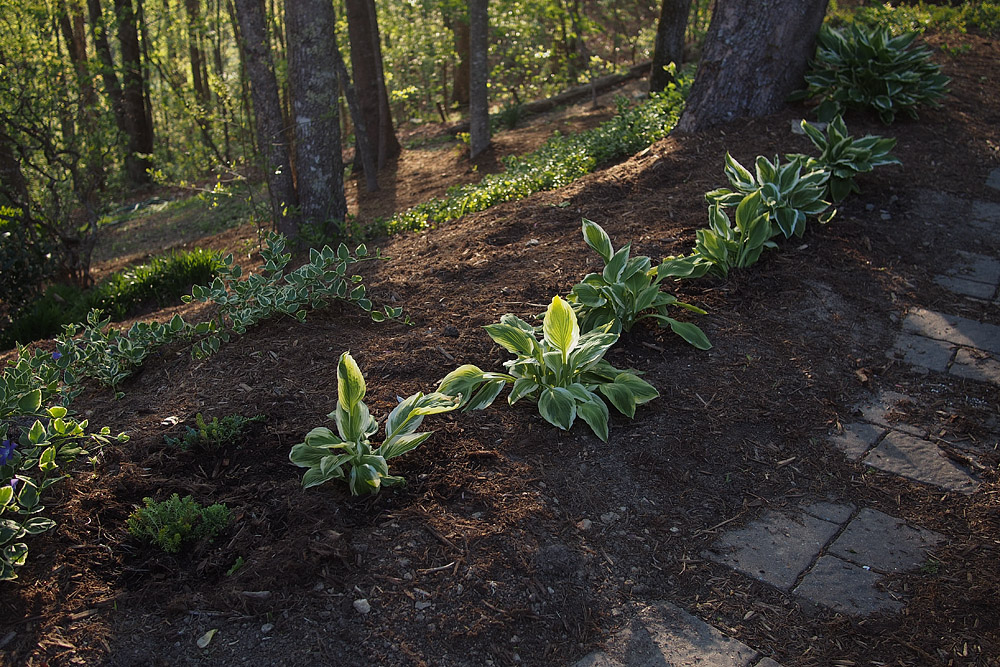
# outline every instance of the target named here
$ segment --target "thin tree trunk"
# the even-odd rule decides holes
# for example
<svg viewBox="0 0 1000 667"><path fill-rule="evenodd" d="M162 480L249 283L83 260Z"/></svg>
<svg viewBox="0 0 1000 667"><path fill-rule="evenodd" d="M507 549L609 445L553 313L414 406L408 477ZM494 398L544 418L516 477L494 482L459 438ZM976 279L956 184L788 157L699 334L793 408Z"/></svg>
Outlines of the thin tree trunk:
<svg viewBox="0 0 1000 667"><path fill-rule="evenodd" d="M828 0L718 0L715 6L698 71L683 114L678 124L678 131L691 132L738 118L764 116L779 109L792 91L801 86L807 64L814 51L815 38L825 14Z"/></svg>
<svg viewBox="0 0 1000 667"><path fill-rule="evenodd" d="M674 80L674 76L666 68L672 63L679 67L682 63L686 28L691 4L691 0L662 0L661 11L657 27L652 66L650 71L649 88L650 93L663 91Z"/></svg>
<svg viewBox="0 0 1000 667"><path fill-rule="evenodd" d="M347 207L344 193L336 60L332 46L335 29L335 17L332 3L328 0L285 0L285 16L289 61L289 77L294 114L294 127L298 202L303 221L321 225L327 237L332 237L346 216Z"/></svg>
<svg viewBox="0 0 1000 667"><path fill-rule="evenodd" d="M140 186L150 183L151 179L148 170L152 163L149 157L153 150L154 141L153 130L146 111L142 58L135 12L131 0L114 0L118 24L117 34L122 60L122 108L124 115L128 140L126 160L126 170L129 180L133 185Z"/></svg>
<svg viewBox="0 0 1000 667"><path fill-rule="evenodd" d="M470 47L470 129L471 149L470 156L473 160L490 145L490 128L488 98L488 32L489 28L488 15L488 0L469 0Z"/></svg>
<svg viewBox="0 0 1000 667"><path fill-rule="evenodd" d="M380 170L389 159L398 155L401 149L394 133L382 66L378 28L373 0L345 0L349 31L353 77L362 113L365 119L369 145L377 152L376 163Z"/></svg>
<svg viewBox="0 0 1000 667"><path fill-rule="evenodd" d="M470 49L470 29L468 13L460 12L460 8L456 7L454 11L460 13L443 12L445 26L452 31L454 38L454 46L458 59L453 71L452 92L451 101L463 109L469 106L470 100L470 65L469 61ZM449 98L445 95L446 103Z"/></svg>
<svg viewBox="0 0 1000 667"><path fill-rule="evenodd" d="M274 226L291 239L298 236L298 223L296 212L298 206L290 164L290 153L286 138L276 80L267 35L263 0L235 0L236 13L239 23L244 64L250 83L259 147L264 159L264 168L267 179Z"/></svg>
<svg viewBox="0 0 1000 667"><path fill-rule="evenodd" d="M368 192L376 192L379 188L377 178L377 168L374 161L375 155L370 146L364 118L358 97L355 88L352 83L340 50L335 39L330 39L337 76L347 102L350 116L354 125L357 145L366 181L366 188Z"/></svg>

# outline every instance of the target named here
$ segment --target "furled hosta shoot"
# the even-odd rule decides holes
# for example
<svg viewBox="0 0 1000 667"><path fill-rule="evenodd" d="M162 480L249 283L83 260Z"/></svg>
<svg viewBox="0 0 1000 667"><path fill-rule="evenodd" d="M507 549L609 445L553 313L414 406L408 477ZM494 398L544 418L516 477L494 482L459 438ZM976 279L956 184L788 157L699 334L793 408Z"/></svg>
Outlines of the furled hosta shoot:
<svg viewBox="0 0 1000 667"><path fill-rule="evenodd" d="M854 180L855 175L872 171L874 167L896 164L900 164L900 160L890 154L896 143L896 139L869 135L857 140L850 136L842 117L838 115L827 126L825 132L803 120L801 126L807 137L821 151L818 157L795 154L786 155L786 159L799 161L807 171L820 170L828 175L827 185L829 194L833 202L839 202L852 192L861 192Z"/></svg>
<svg viewBox="0 0 1000 667"><path fill-rule="evenodd" d="M611 325L609 330L614 333L628 332L638 320L652 318L666 326L696 348L704 350L710 348L711 344L703 332L694 324L679 321L667 315L668 306L678 306L700 314L706 313L701 308L679 301L676 297L659 290L663 278L651 264L650 258L645 256L630 257L630 244L615 251L605 230L591 220L583 219L583 233L586 243L602 257L606 266L602 273L591 273L573 288L567 299L572 305L578 317L581 330L585 332Z"/></svg>
<svg viewBox="0 0 1000 667"><path fill-rule="evenodd" d="M793 235L801 237L805 230L806 218L811 215L818 216L829 208L829 203L823 200L826 190L827 173L817 169L802 173L802 166L797 160L781 165L776 155L773 163L761 155L756 158L755 173L751 173L727 152L725 173L733 189L721 188L705 194L708 202L725 208L738 206L746 195L759 191L761 205L767 210L772 227L771 235L783 234L786 239Z"/></svg>
<svg viewBox="0 0 1000 667"><path fill-rule="evenodd" d="M512 315L504 315L499 323L484 327L493 340L516 356L505 363L507 374L485 372L475 366L465 365L448 374L440 383L438 392L459 397L466 410L485 408L493 402L505 382L513 385L507 399L511 406L523 397L537 402L539 412L545 420L563 430L570 430L578 416L587 423L598 437L607 442L609 413L605 398L619 411L631 418L637 407L657 397L658 392L633 372L618 370L604 360L604 354L618 340L618 334L609 332L609 324L582 334L575 312L569 304L556 295L545 312L540 340L533 326Z"/></svg>
<svg viewBox="0 0 1000 667"><path fill-rule="evenodd" d="M849 108L874 109L884 123L891 124L899 112L916 119L916 108L924 104L937 105L937 100L946 94L949 80L930 59L931 51L925 47L911 48L918 34L909 32L894 37L888 27L868 27L853 25L840 31L823 25L818 36L816 55L806 76L807 89L796 95L801 99L818 97L822 100L817 110L820 121L828 121Z"/></svg>
<svg viewBox="0 0 1000 667"><path fill-rule="evenodd" d="M327 416L336 422L336 433L325 427L314 428L305 436L305 441L292 447L289 456L292 463L307 468L302 480L303 488L313 487L334 479L347 481L352 495L375 493L382 487L404 483L403 477L389 475L388 461L412 450L425 441L433 432L416 432L426 415L448 412L458 408L462 398L437 392L426 395L419 392L399 402L386 419L384 440L381 445L372 445L370 439L378 430L378 424L363 401L366 391L366 382L357 364L349 352L341 354L337 369L338 399L336 410Z"/></svg>

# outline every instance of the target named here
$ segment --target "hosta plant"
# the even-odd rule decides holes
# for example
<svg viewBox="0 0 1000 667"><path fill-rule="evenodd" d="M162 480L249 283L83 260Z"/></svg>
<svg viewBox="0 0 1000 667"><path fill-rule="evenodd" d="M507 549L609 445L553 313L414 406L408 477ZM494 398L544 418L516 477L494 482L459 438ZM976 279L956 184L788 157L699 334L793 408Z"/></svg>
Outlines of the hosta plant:
<svg viewBox="0 0 1000 667"><path fill-rule="evenodd" d="M605 352L618 340L618 334L610 333L608 324L586 333L581 333L577 317L571 305L556 295L546 310L540 340L533 326L512 315L504 315L499 323L484 327L493 340L516 356L504 364L508 373L488 373L472 365L464 365L446 376L439 385L438 392L459 397L466 410L486 408L495 399L504 383L513 384L507 399L510 406L523 398L536 401L540 415L551 424L568 431L578 417L585 421L599 438L607 442L609 413L605 398L619 411L631 418L637 407L657 397L659 392L632 372L619 370L604 360Z"/></svg>
<svg viewBox="0 0 1000 667"><path fill-rule="evenodd" d="M777 156L772 163L765 156L758 156L755 163L755 173L751 173L727 152L724 171L733 189L721 188L705 194L708 202L725 208L738 206L747 195L759 192L761 206L767 211L772 227L771 235L783 234L786 239L794 235L801 237L805 230L807 215L819 216L830 206L824 199L827 174L820 170L810 170L803 174L801 164L795 160L781 165Z"/></svg>
<svg viewBox="0 0 1000 667"><path fill-rule="evenodd" d="M861 192L853 178L858 174L870 172L876 167L901 163L890 152L896 143L896 139L870 135L857 139L850 136L842 117L838 115L827 125L825 133L803 119L801 126L806 135L821 153L818 157L795 154L786 155L786 159L799 161L807 171L820 170L828 175L827 185L829 194L833 202L839 202L852 192Z"/></svg>
<svg viewBox="0 0 1000 667"><path fill-rule="evenodd" d="M819 33L816 55L805 78L808 87L796 96L802 99L818 97L822 100L817 110L820 120L828 121L848 108L874 109L884 123L891 124L899 112L917 119L917 107L926 104L937 105L937 100L946 94L949 79L940 73L940 67L930 60L931 51L924 46L912 48L917 33L909 33L893 36L888 28L853 25L840 30L824 26Z"/></svg>
<svg viewBox="0 0 1000 667"><path fill-rule="evenodd" d="M293 464L309 469L303 475L302 484L305 489L333 480L346 480L353 496L378 492L381 487L404 483L403 477L389 475L388 461L414 449L426 440L433 432L416 432L425 416L452 411L460 406L461 398L439 393L423 394L419 392L399 402L385 420L385 437L381 445L373 445L369 439L378 432L379 426L363 399L366 393L365 379L352 356L347 351L340 356L337 373L338 399L335 411L327 415L336 422L337 433L325 427L314 428L305 436L305 441L292 447L289 457Z"/></svg>
<svg viewBox="0 0 1000 667"><path fill-rule="evenodd" d="M581 331L586 332L605 327L610 324L609 330L613 333L628 332L638 320L651 318L666 326L696 348L704 350L710 348L711 344L703 332L694 324L678 321L667 314L668 307L678 306L703 315L704 310L680 301L659 288L663 278L652 265L649 257L643 256L630 257L630 245L625 246L616 252L606 231L591 220L583 219L583 233L586 243L602 257L605 266L602 272L589 274L573 288L567 299L575 309Z"/></svg>
<svg viewBox="0 0 1000 667"><path fill-rule="evenodd" d="M764 249L778 247L770 238L772 233L768 212L761 203L761 193L757 191L743 197L735 211L735 225L721 206L717 204L709 205L709 228L696 231L696 245L693 253L687 256L666 258L659 269L661 275L679 277L698 277L707 273L726 278L732 268L745 268L757 262Z"/></svg>

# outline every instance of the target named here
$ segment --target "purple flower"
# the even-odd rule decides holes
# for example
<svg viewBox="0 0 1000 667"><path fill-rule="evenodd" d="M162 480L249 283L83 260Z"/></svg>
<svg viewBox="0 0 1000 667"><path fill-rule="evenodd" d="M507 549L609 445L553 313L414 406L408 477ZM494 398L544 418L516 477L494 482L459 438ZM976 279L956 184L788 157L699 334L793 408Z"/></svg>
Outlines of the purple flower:
<svg viewBox="0 0 1000 667"><path fill-rule="evenodd" d="M16 493L17 487L19 483L20 485L21 480L19 478L15 477L10 480L10 486L12 490Z"/></svg>
<svg viewBox="0 0 1000 667"><path fill-rule="evenodd" d="M58 361L63 355L60 352L56 351L54 352L53 352L51 356L54 361Z"/></svg>
<svg viewBox="0 0 1000 667"><path fill-rule="evenodd" d="M0 465L5 465L11 457L17 445L16 441L8 440L4 440L0 446Z"/></svg>

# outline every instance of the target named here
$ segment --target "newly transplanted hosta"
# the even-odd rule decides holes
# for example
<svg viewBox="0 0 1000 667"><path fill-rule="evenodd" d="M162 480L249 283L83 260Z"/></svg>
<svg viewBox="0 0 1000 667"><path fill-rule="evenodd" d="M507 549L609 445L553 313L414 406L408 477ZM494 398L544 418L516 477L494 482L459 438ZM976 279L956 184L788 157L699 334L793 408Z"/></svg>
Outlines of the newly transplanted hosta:
<svg viewBox="0 0 1000 667"><path fill-rule="evenodd" d="M539 412L545 420L563 430L569 430L579 415L600 439L607 442L609 410L601 395L624 414L633 418L636 406L645 404L660 394L633 372L616 369L602 357L620 336L609 331L610 323L582 335L574 309L557 295L548 307L543 320L541 340L530 324L510 314L504 315L499 323L484 327L493 340L517 357L504 363L509 373L488 373L473 365L465 365L448 374L440 383L438 392L457 397L462 401L465 410L485 408L493 402L505 383L513 384L507 400L511 406L524 397L537 402Z"/></svg>
<svg viewBox="0 0 1000 667"><path fill-rule="evenodd" d="M827 126L825 133L803 119L801 126L809 139L820 151L820 155L815 157L798 154L785 155L787 159L799 161L807 171L820 170L828 175L827 185L829 194L833 202L839 202L852 192L861 192L853 178L858 174L870 172L875 167L896 164L900 164L900 160L890 154L896 143L896 139L869 135L859 139L855 139L849 135L842 116L838 115Z"/></svg>
<svg viewBox="0 0 1000 667"><path fill-rule="evenodd" d="M900 112L917 119L916 107L924 104L937 105L937 100L946 94L949 80L930 59L931 51L925 47L910 48L918 34L910 32L893 37L888 28L852 25L840 31L824 25L819 34L816 55L806 76L807 88L796 96L801 99L819 97L822 101L817 110L820 121L828 121L849 108L874 109L884 123L891 124Z"/></svg>
<svg viewBox="0 0 1000 667"><path fill-rule="evenodd" d="M764 249L778 247L770 238L772 233L768 212L761 204L760 191L744 196L735 210L735 226L721 206L717 204L709 205L709 228L696 231L696 245L692 254L687 256L666 258L659 268L660 275L681 278L699 277L708 273L725 278L732 268L745 268L757 262Z"/></svg>
<svg viewBox="0 0 1000 667"><path fill-rule="evenodd" d="M381 445L372 445L370 439L378 430L378 424L363 401L366 391L366 382L357 364L349 352L341 354L337 369L338 399L336 410L327 416L336 422L337 434L325 427L314 428L305 436L305 441L292 447L289 456L292 463L307 469L301 482L304 488L320 485L330 480L347 480L352 496L378 492L381 487L404 483L403 477L389 475L388 461L414 449L426 440L433 432L416 432L426 415L449 412L460 406L461 398L439 393L423 394L419 392L399 402L386 419L384 440Z"/></svg>
<svg viewBox="0 0 1000 667"><path fill-rule="evenodd" d="M601 256L605 264L603 272L589 274L573 288L567 299L575 309L581 331L586 332L609 326L612 333L628 332L637 321L651 317L666 326L696 348L704 350L710 348L711 344L703 332L694 324L679 321L667 315L668 306L678 306L700 314L705 314L704 310L680 301L674 296L661 291L660 286L663 278L647 256L630 257L630 244L615 252L608 234L597 223L583 219L583 233L586 243Z"/></svg>
<svg viewBox="0 0 1000 667"><path fill-rule="evenodd" d="M829 203L823 200L826 190L825 183L828 175L820 170L812 170L802 173L802 165L795 160L782 165L776 155L773 163L762 156L758 156L755 163L755 173L751 173L727 152L724 171L733 189L721 188L705 194L709 204L717 204L722 207L734 207L739 205L748 194L759 192L761 206L767 210L772 226L771 236L782 233L786 239L793 235L801 237L804 232L807 216L821 214L829 207ZM826 223L829 217L820 220Z"/></svg>

